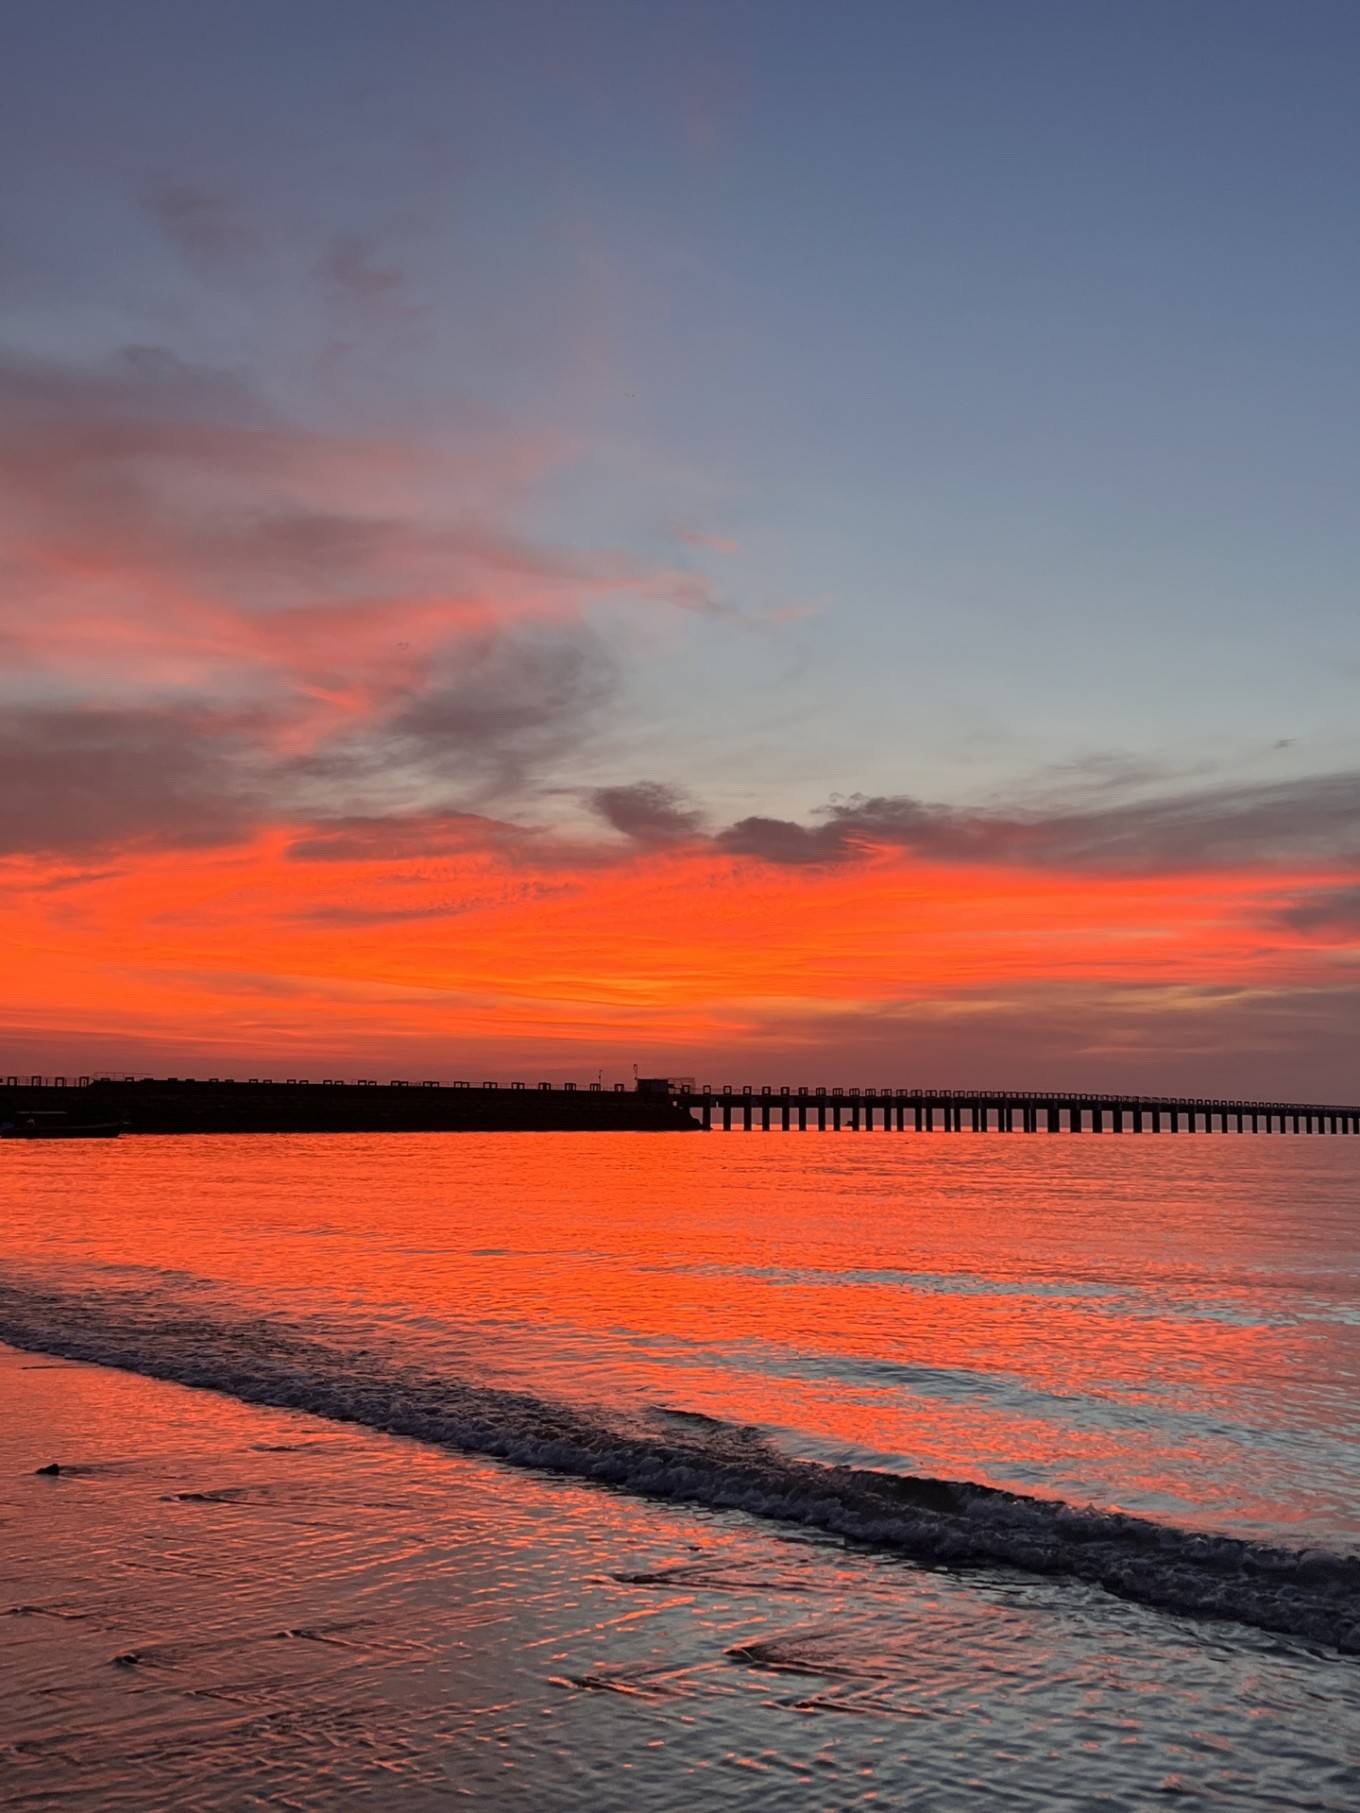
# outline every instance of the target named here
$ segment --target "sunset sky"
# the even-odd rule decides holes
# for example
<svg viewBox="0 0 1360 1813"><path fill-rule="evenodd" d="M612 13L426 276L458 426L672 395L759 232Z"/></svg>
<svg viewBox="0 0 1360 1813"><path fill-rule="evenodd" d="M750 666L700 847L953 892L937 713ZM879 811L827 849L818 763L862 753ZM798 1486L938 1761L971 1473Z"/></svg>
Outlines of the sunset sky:
<svg viewBox="0 0 1360 1813"><path fill-rule="evenodd" d="M1360 11L1349 1L669 0L23 0L7 9L0 121L0 1071L572 1078L672 1071L717 1084L1116 1086L1357 1099L1360 1094L1360 237Z"/></svg>

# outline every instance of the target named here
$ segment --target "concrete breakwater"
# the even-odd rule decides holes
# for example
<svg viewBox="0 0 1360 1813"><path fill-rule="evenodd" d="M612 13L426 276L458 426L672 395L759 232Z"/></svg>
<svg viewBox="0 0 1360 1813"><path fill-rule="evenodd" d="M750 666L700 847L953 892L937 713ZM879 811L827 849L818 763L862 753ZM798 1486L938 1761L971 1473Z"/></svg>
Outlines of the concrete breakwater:
<svg viewBox="0 0 1360 1813"><path fill-rule="evenodd" d="M667 1094L597 1086L482 1083L478 1084L157 1078L0 1078L0 1123L26 1113L62 1113L74 1123L120 1121L129 1133L162 1134L233 1133L575 1131L693 1131L698 1123Z"/></svg>

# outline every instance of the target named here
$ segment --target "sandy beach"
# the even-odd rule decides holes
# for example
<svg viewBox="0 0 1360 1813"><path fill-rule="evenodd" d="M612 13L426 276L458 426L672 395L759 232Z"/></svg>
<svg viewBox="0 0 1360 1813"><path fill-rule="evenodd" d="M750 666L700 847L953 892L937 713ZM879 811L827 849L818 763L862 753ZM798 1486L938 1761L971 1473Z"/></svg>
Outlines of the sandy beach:
<svg viewBox="0 0 1360 1813"><path fill-rule="evenodd" d="M1070 1808L1121 1805L1218 1783L1230 1805L1346 1807L1356 1779L1338 1722L1245 1776L1234 1759L1261 1718L1293 1719L1316 1684L1309 1658L1256 1638L1216 1644L1155 1615L1020 1579L967 1583L753 1528L739 1518L680 1516L568 1481L540 1481L427 1448L132 1376L0 1349L0 1515L4 1529L0 1790L9 1808L441 1807L456 1801L513 1808L969 1806L987 1781L988 1805ZM1093 1767L1118 1785L1092 1794ZM1358 1693L1334 1715L1360 1714Z"/></svg>

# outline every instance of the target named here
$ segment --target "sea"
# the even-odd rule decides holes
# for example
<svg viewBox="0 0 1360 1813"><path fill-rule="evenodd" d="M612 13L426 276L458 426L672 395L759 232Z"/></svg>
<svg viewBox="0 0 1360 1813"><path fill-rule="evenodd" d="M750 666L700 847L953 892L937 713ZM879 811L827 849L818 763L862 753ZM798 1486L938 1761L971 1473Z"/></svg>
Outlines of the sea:
<svg viewBox="0 0 1360 1813"><path fill-rule="evenodd" d="M0 1145L0 1796L6 1809L676 1809L1337 1809L1360 1808L1360 1140L1337 1137L757 1133L176 1137Z"/></svg>

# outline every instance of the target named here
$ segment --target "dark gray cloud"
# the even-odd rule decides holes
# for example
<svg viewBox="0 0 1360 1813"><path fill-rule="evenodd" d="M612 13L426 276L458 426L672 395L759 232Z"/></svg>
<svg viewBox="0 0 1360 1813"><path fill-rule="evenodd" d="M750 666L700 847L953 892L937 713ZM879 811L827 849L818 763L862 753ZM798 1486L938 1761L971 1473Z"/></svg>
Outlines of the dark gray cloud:
<svg viewBox="0 0 1360 1813"><path fill-rule="evenodd" d="M239 842L267 821L309 819L315 828L289 849L295 861L395 860L488 846L522 846L531 833L473 808L517 794L579 744L612 687L613 663L591 638L562 633L488 639L463 662L449 662L431 688L409 694L389 715L330 738L304 757L281 754L272 746L279 721L260 711L231 712L199 703L103 708L75 703L0 707L0 852L72 856L137 847L182 848Z"/></svg>
<svg viewBox="0 0 1360 1813"><path fill-rule="evenodd" d="M205 711L142 709L112 710L67 706L9 708L0 719L0 854L37 853L67 856L103 849L208 847L240 840L257 824L264 798L257 760L240 724Z"/></svg>
<svg viewBox="0 0 1360 1813"><path fill-rule="evenodd" d="M1147 873L1263 865L1313 859L1335 860L1360 850L1360 774L1351 771L1284 782L1199 789L1137 802L1062 811L967 809L920 801L910 796L855 796L821 807L812 823L750 816L719 832L714 842L734 853L786 866L835 864L856 860L873 847L895 847L932 860L1050 867L1114 873Z"/></svg>
<svg viewBox="0 0 1360 1813"><path fill-rule="evenodd" d="M1325 943L1360 943L1360 884L1349 886L1320 890L1284 909L1278 917L1282 925Z"/></svg>
<svg viewBox="0 0 1360 1813"><path fill-rule="evenodd" d="M690 840L699 833L703 816L677 787L652 781L639 781L631 784L596 789L589 796L590 807L612 828L641 844L668 844Z"/></svg>
<svg viewBox="0 0 1360 1813"><path fill-rule="evenodd" d="M1348 771L1267 784L1240 784L1203 789L1052 820L1044 832L1055 858L1078 866L1117 870L1178 870L1343 857L1360 848L1360 772Z"/></svg>
<svg viewBox="0 0 1360 1813"><path fill-rule="evenodd" d="M918 801L908 796L856 796L821 807L814 824L760 816L746 817L720 832L715 840L720 847L742 855L789 866L838 863L855 859L874 846L893 846L935 859L1005 861L1023 857L1024 847L1034 841L1033 827L1001 817Z"/></svg>
<svg viewBox="0 0 1360 1813"><path fill-rule="evenodd" d="M28 882L28 889L33 893L58 894L107 881L121 878L128 871L118 868L100 868L79 870L48 877L44 879Z"/></svg>
<svg viewBox="0 0 1360 1813"><path fill-rule="evenodd" d="M511 843L525 835L520 828L505 821L470 813L396 813L385 816L349 816L314 822L307 834L289 845L285 854L292 860L304 862L387 862L455 855L486 847L490 843Z"/></svg>
<svg viewBox="0 0 1360 1813"><path fill-rule="evenodd" d="M294 916L293 923L321 927L352 928L437 920L455 917L469 909L463 902L446 902L428 906L375 905L370 907L346 903L324 904L307 910Z"/></svg>
<svg viewBox="0 0 1360 1813"><path fill-rule="evenodd" d="M385 775L405 774L429 792L471 801L512 794L549 766L559 763L585 739L617 685L617 665L605 641L582 627L532 630L486 638L461 648L441 663L424 688L393 710L380 727L335 754L341 762L351 761Z"/></svg>
<svg viewBox="0 0 1360 1813"><path fill-rule="evenodd" d="M183 361L166 348L155 345L130 345L95 369L0 355L0 419L6 426L6 442L21 431L26 438L45 429L61 430L67 450L78 451L82 442L91 452L168 451L165 435L173 427L260 427L268 416L249 386L234 373Z"/></svg>

